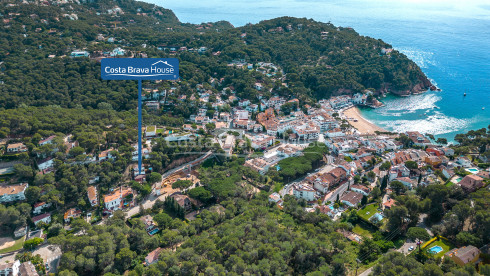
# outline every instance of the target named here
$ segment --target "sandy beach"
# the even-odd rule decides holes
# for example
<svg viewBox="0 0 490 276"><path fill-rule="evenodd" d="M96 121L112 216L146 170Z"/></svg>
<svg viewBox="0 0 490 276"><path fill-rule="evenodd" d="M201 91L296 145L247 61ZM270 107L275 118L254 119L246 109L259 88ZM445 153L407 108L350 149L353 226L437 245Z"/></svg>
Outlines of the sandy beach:
<svg viewBox="0 0 490 276"><path fill-rule="evenodd" d="M377 131L386 132L386 130L385 130L362 117L357 107L352 107L347 109L342 112L344 116L348 119L348 122L362 134L374 134L376 130Z"/></svg>

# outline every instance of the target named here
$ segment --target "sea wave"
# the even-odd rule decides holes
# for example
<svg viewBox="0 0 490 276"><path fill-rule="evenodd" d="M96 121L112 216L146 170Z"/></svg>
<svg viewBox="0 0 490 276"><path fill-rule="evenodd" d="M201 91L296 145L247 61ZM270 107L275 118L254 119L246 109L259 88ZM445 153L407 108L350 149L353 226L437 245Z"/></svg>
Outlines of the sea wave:
<svg viewBox="0 0 490 276"><path fill-rule="evenodd" d="M413 113L418 110L426 110L433 109L438 106L435 104L442 99L442 97L433 93L429 94L414 95L409 97L398 98L394 101L390 101L384 106L375 110L375 112L385 116L400 116L409 113Z"/></svg>
<svg viewBox="0 0 490 276"><path fill-rule="evenodd" d="M460 131L468 127L471 123L472 119L460 119L452 117L449 117L440 112L436 111L433 115L431 115L424 119L414 120L396 120L380 122L376 122L384 128L389 129L396 132L417 131L421 133L428 133L436 135Z"/></svg>

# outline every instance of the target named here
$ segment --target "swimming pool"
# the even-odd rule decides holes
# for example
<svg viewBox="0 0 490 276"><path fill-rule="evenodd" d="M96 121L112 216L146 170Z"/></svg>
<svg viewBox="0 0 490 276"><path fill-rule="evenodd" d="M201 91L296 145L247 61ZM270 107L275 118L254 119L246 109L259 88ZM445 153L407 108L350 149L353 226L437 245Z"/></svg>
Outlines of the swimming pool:
<svg viewBox="0 0 490 276"><path fill-rule="evenodd" d="M435 254L436 254L442 251L444 249L440 246L435 246L431 247L428 251L428 253Z"/></svg>
<svg viewBox="0 0 490 276"><path fill-rule="evenodd" d="M465 170L473 174L476 174L480 171L476 168L469 168Z"/></svg>
<svg viewBox="0 0 490 276"><path fill-rule="evenodd" d="M159 230L160 229L156 228L147 233L150 235L153 235L157 233Z"/></svg>
<svg viewBox="0 0 490 276"><path fill-rule="evenodd" d="M383 215L380 213L375 213L371 218L371 219L375 218L379 221L382 221L383 219Z"/></svg>
<svg viewBox="0 0 490 276"><path fill-rule="evenodd" d="M450 181L456 184L458 184L462 179L463 178L459 176L454 178Z"/></svg>

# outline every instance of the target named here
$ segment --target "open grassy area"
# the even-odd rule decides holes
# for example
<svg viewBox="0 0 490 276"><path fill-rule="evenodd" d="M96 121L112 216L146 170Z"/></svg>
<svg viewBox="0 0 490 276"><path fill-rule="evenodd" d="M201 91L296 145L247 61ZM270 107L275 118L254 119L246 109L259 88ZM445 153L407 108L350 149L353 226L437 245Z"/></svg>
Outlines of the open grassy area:
<svg viewBox="0 0 490 276"><path fill-rule="evenodd" d="M450 250L454 248L454 246L448 241L441 239L437 241L435 241L426 246L424 249L424 250L427 254L429 252L427 251L435 246L441 246L443 250L440 252L434 255L437 259L437 257L441 257Z"/></svg>
<svg viewBox="0 0 490 276"><path fill-rule="evenodd" d="M378 205L376 204L372 204L366 206L360 210L358 211L358 215L362 218L368 221L370 217L377 213Z"/></svg>
<svg viewBox="0 0 490 276"><path fill-rule="evenodd" d="M154 132L156 130L156 126L148 126L147 128L147 132Z"/></svg>
<svg viewBox="0 0 490 276"><path fill-rule="evenodd" d="M23 247L24 237L22 237L16 240L15 241L14 245L10 246L12 247L5 248L0 250L0 254L2 254L10 252L21 249Z"/></svg>
<svg viewBox="0 0 490 276"><path fill-rule="evenodd" d="M356 224L356 225L352 230L352 232L361 236L369 238L372 238L372 235L370 231L362 227L358 224Z"/></svg>

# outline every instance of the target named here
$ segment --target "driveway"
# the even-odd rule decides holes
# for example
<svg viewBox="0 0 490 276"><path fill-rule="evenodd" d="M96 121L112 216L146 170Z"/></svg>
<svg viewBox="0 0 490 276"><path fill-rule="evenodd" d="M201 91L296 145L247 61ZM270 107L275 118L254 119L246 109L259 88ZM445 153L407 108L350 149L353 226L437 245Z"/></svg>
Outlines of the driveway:
<svg viewBox="0 0 490 276"><path fill-rule="evenodd" d="M406 255L410 253L411 252L416 249L417 245L417 243L415 242L405 242L400 248L395 251L397 251L402 253ZM411 251L409 251L410 246L411 247L413 247L413 250Z"/></svg>
<svg viewBox="0 0 490 276"><path fill-rule="evenodd" d="M56 245L55 245L46 244L36 249L32 254L34 255L39 254L42 258L45 264L47 263L49 267L49 273L56 273L60 258L62 254L62 252L60 247Z"/></svg>
<svg viewBox="0 0 490 276"><path fill-rule="evenodd" d="M158 196L157 196L153 191L145 201L141 203L144 209L149 209L153 207L157 200L158 199L163 202L168 195L169 194L165 194ZM125 210L126 216L126 218L129 218L139 213L140 209L140 204L139 204L126 211Z"/></svg>
<svg viewBox="0 0 490 276"><path fill-rule="evenodd" d="M346 191L349 186L350 181L346 181L346 182L337 188L332 192L328 193L326 197L326 201L330 201L333 202L337 199L337 195L342 196L342 194Z"/></svg>

